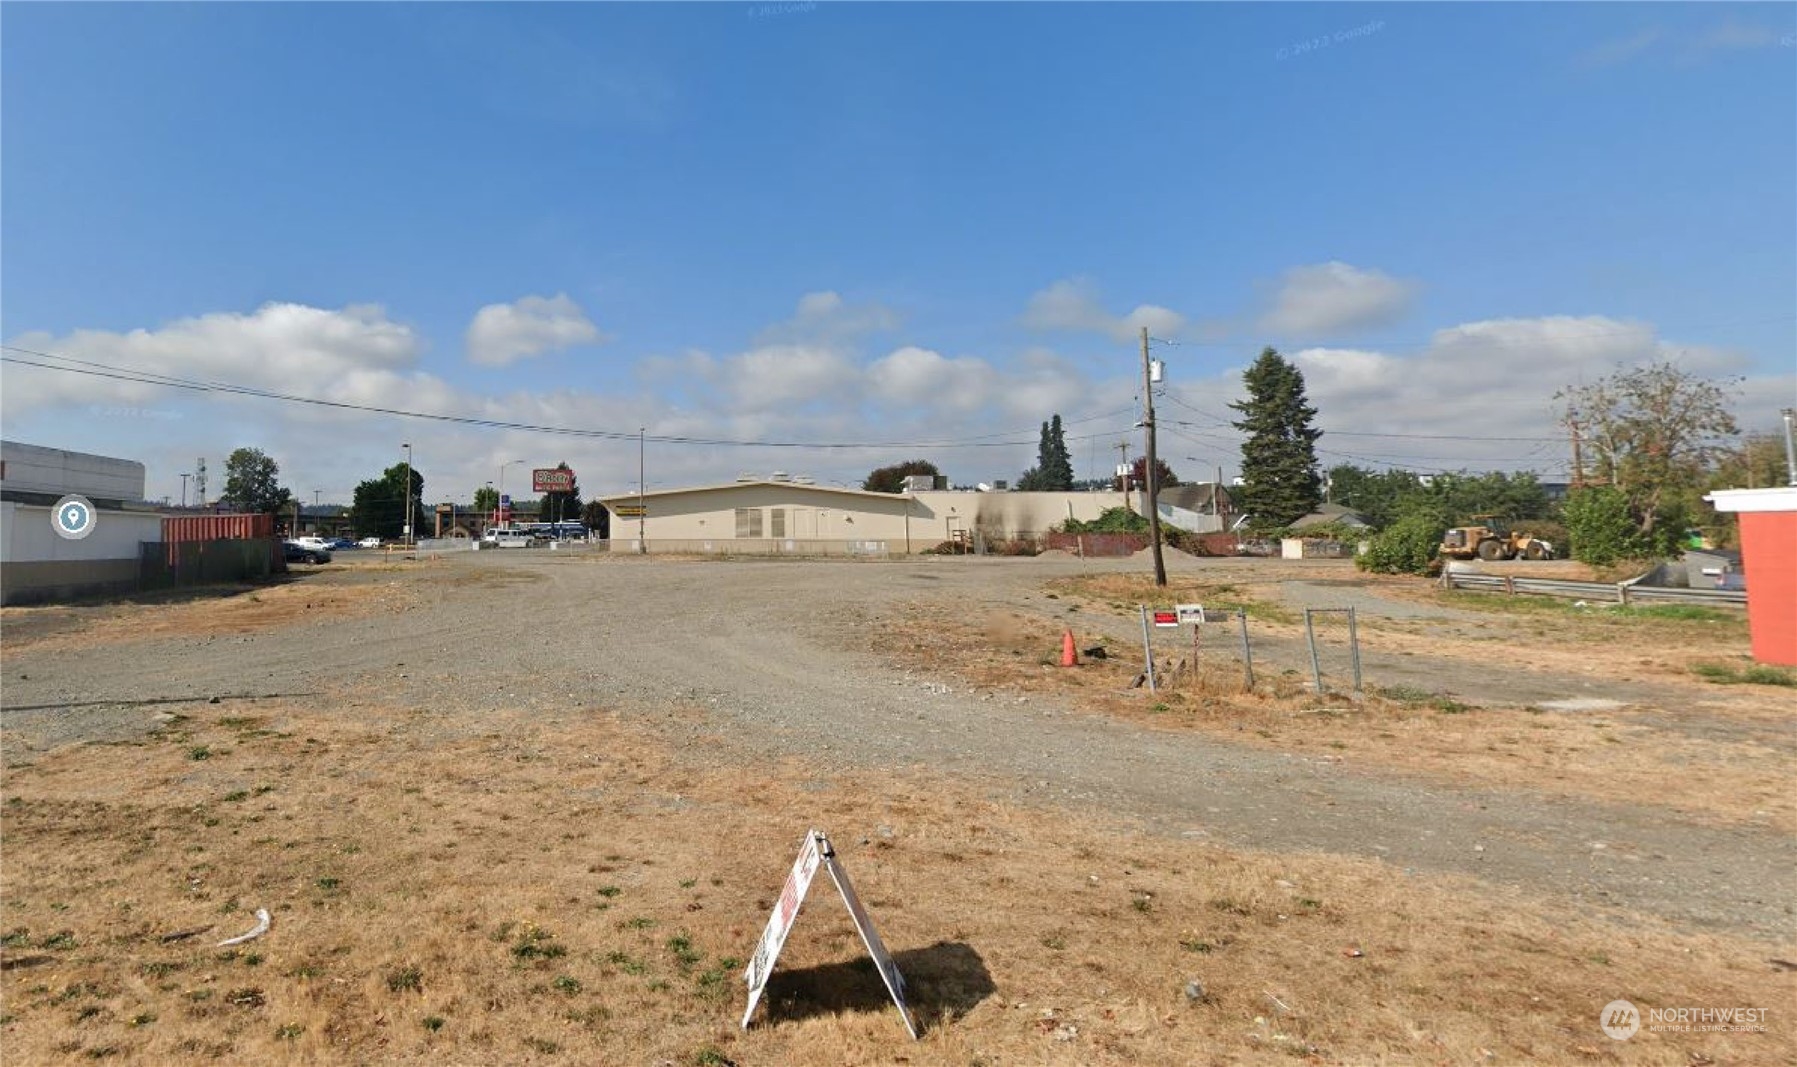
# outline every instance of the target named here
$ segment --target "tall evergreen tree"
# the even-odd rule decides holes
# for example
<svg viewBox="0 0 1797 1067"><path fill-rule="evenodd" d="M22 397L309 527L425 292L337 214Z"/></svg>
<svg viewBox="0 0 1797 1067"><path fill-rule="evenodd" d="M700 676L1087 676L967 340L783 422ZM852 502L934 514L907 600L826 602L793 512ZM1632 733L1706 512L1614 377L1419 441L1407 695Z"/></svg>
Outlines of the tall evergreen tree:
<svg viewBox="0 0 1797 1067"><path fill-rule="evenodd" d="M1070 453L1067 447L1060 415L1055 414L1050 421L1041 424L1037 464L1019 477L1016 488L1025 491L1069 491L1073 488L1074 475Z"/></svg>
<svg viewBox="0 0 1797 1067"><path fill-rule="evenodd" d="M1320 475L1314 446L1321 433L1310 424L1317 411L1307 402L1302 372L1269 346L1243 375L1248 399L1228 405L1244 417L1233 425L1248 435L1242 447L1242 484L1235 494L1238 503L1260 527L1281 527L1313 511L1322 500Z"/></svg>

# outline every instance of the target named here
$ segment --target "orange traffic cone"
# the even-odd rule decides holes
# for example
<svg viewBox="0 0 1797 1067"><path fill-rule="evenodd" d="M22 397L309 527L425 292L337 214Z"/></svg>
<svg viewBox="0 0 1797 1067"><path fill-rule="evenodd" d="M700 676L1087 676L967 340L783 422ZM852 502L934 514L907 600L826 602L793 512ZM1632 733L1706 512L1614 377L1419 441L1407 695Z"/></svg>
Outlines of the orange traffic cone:
<svg viewBox="0 0 1797 1067"><path fill-rule="evenodd" d="M1077 663L1077 655L1074 637L1070 629L1065 629L1063 639L1061 661L1061 667L1074 667Z"/></svg>

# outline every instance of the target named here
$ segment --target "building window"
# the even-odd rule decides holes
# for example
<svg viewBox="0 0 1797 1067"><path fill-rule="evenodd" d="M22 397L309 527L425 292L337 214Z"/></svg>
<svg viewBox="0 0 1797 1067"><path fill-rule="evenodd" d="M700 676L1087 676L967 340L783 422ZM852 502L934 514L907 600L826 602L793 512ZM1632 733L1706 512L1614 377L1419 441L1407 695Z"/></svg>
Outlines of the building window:
<svg viewBox="0 0 1797 1067"><path fill-rule="evenodd" d="M786 510L782 508L772 508L769 513L769 537L778 539L786 537Z"/></svg>
<svg viewBox="0 0 1797 1067"><path fill-rule="evenodd" d="M736 538L762 538L762 513L760 508L735 508L736 532Z"/></svg>

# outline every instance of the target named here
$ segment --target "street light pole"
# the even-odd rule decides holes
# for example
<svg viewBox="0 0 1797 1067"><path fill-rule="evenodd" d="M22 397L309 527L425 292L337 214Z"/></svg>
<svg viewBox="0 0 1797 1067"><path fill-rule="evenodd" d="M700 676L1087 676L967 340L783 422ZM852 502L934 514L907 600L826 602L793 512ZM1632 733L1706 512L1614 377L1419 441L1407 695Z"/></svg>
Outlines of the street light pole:
<svg viewBox="0 0 1797 1067"><path fill-rule="evenodd" d="M405 505L405 520L403 530L404 542L410 545L413 541L411 480L412 476L412 444L403 442L402 446L406 451L406 471L403 489Z"/></svg>
<svg viewBox="0 0 1797 1067"><path fill-rule="evenodd" d="M497 524L500 515L505 514L502 510L504 498L504 493L503 489L505 469L511 465L519 464L527 461L520 459L516 460L503 462L499 469L499 479L498 490L499 500L495 505L495 520Z"/></svg>

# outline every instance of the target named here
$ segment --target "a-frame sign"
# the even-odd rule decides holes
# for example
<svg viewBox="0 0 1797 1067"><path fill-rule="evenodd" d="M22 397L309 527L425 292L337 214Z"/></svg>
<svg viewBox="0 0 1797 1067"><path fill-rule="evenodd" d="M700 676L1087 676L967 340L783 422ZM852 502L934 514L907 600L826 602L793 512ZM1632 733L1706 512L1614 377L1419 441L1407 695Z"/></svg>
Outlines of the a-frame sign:
<svg viewBox="0 0 1797 1067"><path fill-rule="evenodd" d="M870 955L873 960L910 1036L915 1040L919 1033L904 998L905 988L903 976L881 940L824 833L810 830L785 883L755 952L744 974L748 989L748 1002L741 1026L747 1028L814 876L820 866L828 870Z"/></svg>

